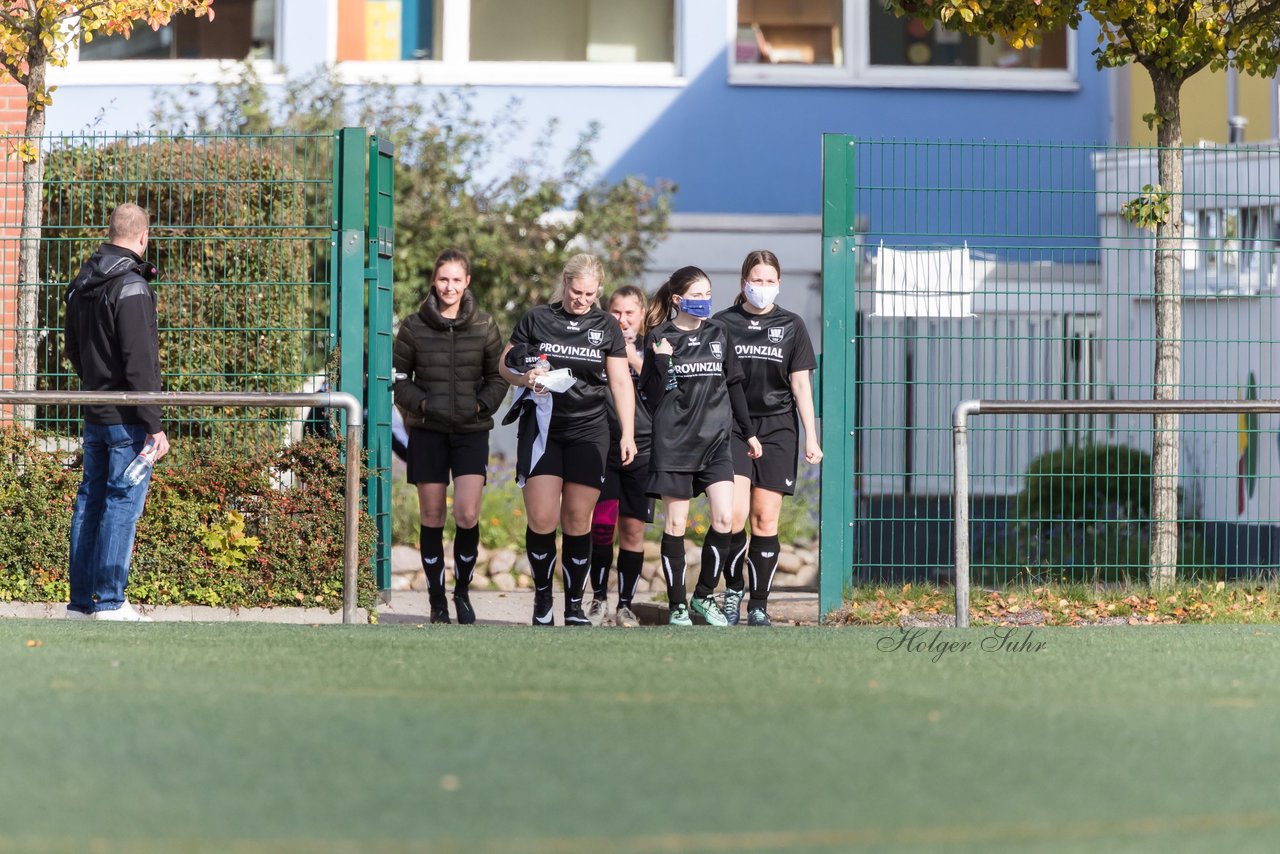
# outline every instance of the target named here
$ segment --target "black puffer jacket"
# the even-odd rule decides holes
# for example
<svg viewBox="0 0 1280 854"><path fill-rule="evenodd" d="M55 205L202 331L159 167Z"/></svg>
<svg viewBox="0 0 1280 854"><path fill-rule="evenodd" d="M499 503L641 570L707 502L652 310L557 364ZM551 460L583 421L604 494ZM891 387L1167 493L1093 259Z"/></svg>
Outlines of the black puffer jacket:
<svg viewBox="0 0 1280 854"><path fill-rule="evenodd" d="M492 429L494 415L510 387L499 372L498 364L503 342L497 323L489 314L478 310L470 290L465 292L456 319L441 316L434 289L423 302L418 313L405 318L400 327L393 349L394 373L405 376L393 385L395 403L400 407L406 425L445 432L471 433Z"/></svg>
<svg viewBox="0 0 1280 854"><path fill-rule="evenodd" d="M127 248L104 242L83 266L66 293L65 351L81 381L82 391L161 391L158 346L156 296L149 284L157 269ZM153 405L136 406L88 405L82 407L85 420L99 425L142 424L150 434L161 432L160 409Z"/></svg>

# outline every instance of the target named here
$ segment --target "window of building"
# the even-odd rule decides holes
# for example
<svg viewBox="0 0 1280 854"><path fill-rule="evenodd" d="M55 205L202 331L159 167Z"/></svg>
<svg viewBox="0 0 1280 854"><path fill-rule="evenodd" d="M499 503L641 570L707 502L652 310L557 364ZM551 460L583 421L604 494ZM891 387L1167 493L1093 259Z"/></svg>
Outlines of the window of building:
<svg viewBox="0 0 1280 854"><path fill-rule="evenodd" d="M220 60L271 59L275 56L276 0L217 0L214 19L196 18L187 14L176 15L168 25L154 31L144 23L136 24L128 37L99 35L79 46L79 61L148 60Z"/></svg>
<svg viewBox="0 0 1280 854"><path fill-rule="evenodd" d="M478 63L520 62L618 64L674 63L675 0L520 0L519 4L504 0L338 0L338 61L378 61L429 60Z"/></svg>
<svg viewBox="0 0 1280 854"><path fill-rule="evenodd" d="M1048 35L1041 45L1018 51L998 38L995 43L934 27L909 18L899 18L884 9L881 0L732 0L737 10L732 51L731 82L810 85L852 85L987 88L1075 88L1071 51L1075 34L1064 31Z"/></svg>
<svg viewBox="0 0 1280 854"><path fill-rule="evenodd" d="M338 0L337 57L339 61L375 61L430 60L441 58L443 0Z"/></svg>
<svg viewBox="0 0 1280 854"><path fill-rule="evenodd" d="M843 35L843 0L738 0L738 35L735 47L735 61L739 63L786 64L817 66L838 66L844 64Z"/></svg>
<svg viewBox="0 0 1280 854"><path fill-rule="evenodd" d="M896 17L877 3L872 3L869 9L868 29L871 65L888 66L1007 69L1018 68L1044 68L1065 70L1067 66L1067 40L1065 30L1047 35L1044 44L1017 51L1003 40L997 39L995 43L936 27L929 27L917 20Z"/></svg>
<svg viewBox="0 0 1280 854"><path fill-rule="evenodd" d="M1277 226L1272 208L1240 208L1188 210L1184 212L1181 259L1184 292L1191 294L1255 295L1262 289L1275 287L1274 249Z"/></svg>
<svg viewBox="0 0 1280 854"><path fill-rule="evenodd" d="M630 63L641 62L672 62L674 58L674 4L672 0L523 0L518 5L502 0L471 0L470 60L475 61L546 61Z"/></svg>

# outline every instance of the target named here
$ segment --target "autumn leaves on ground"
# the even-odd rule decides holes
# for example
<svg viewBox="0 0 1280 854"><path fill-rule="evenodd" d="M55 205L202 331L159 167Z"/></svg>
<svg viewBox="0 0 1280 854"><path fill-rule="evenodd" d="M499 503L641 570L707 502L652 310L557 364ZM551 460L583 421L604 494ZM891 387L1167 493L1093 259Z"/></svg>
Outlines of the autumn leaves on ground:
<svg viewBox="0 0 1280 854"><path fill-rule="evenodd" d="M1222 581L1172 587L1163 591L1139 588L1076 585L1012 588L1002 591L973 591L970 600L971 625L1051 626L1280 623L1280 588L1273 584L1227 584ZM954 590L906 585L899 587L870 587L854 589L844 606L831 616L833 623L846 625L897 626L952 625L955 611Z"/></svg>

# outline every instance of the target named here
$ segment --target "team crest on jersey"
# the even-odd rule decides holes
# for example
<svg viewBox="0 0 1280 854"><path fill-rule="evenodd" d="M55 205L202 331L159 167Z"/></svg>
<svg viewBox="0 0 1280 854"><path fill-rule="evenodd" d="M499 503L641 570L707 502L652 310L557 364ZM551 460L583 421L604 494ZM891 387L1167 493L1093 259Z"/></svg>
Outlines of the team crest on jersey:
<svg viewBox="0 0 1280 854"><path fill-rule="evenodd" d="M767 334L768 340L773 343L778 343L782 341L784 336L784 327L769 327Z"/></svg>
<svg viewBox="0 0 1280 854"><path fill-rule="evenodd" d="M593 329L588 331L587 337L590 343L594 346L599 346L603 340L603 331L598 329Z"/></svg>
<svg viewBox="0 0 1280 854"><path fill-rule="evenodd" d="M722 358L723 354L723 350L721 342L710 342L710 347L713 354L716 358Z"/></svg>

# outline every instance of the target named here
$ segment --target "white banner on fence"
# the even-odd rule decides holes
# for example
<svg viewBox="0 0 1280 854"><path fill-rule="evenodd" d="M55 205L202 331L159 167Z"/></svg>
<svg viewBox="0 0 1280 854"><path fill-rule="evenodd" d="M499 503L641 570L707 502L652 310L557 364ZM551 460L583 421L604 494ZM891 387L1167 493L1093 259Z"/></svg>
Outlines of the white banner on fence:
<svg viewBox="0 0 1280 854"><path fill-rule="evenodd" d="M874 263L874 315L884 317L973 317L972 300L978 272L966 242L962 248L911 250L886 248L881 241Z"/></svg>

